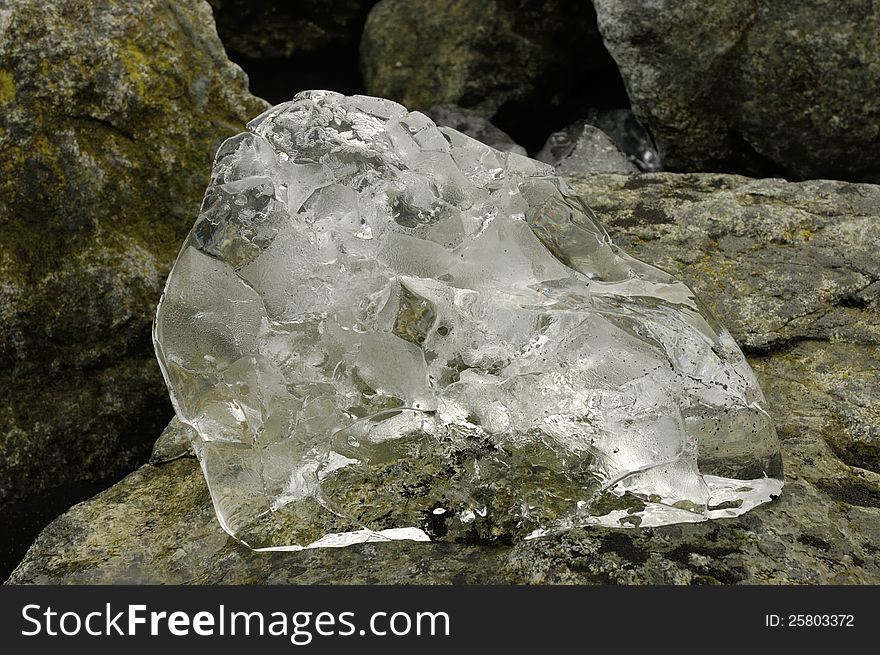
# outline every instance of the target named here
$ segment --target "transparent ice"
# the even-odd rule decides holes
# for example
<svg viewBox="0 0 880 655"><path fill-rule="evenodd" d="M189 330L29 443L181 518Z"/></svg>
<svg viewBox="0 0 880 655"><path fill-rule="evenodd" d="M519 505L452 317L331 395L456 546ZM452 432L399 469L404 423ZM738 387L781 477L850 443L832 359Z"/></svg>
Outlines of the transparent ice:
<svg viewBox="0 0 880 655"><path fill-rule="evenodd" d="M177 414L197 432L195 447L222 527L237 539L255 549L295 549L391 539L503 542L591 524L632 527L735 516L781 493L781 463L777 438L754 375L729 333L714 320L682 282L618 250L592 213L548 165L489 147L388 100L311 90L264 113L220 147L199 217L168 279L155 324L155 347Z"/></svg>

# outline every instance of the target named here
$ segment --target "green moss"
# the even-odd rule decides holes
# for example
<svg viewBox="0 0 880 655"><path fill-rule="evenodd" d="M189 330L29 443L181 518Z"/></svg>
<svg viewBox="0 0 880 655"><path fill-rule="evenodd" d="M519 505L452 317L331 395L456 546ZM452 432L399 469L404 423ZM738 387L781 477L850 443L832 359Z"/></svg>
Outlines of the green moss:
<svg viewBox="0 0 880 655"><path fill-rule="evenodd" d="M135 43L127 42L119 44L119 56L129 78L134 85L138 96L144 96L147 90L147 79L149 75L150 67L149 60L142 50Z"/></svg>
<svg viewBox="0 0 880 655"><path fill-rule="evenodd" d="M16 97L16 90L12 74L8 71L0 70L0 104L14 101Z"/></svg>
<svg viewBox="0 0 880 655"><path fill-rule="evenodd" d="M726 280L731 279L733 273L735 268L735 263L728 260L721 260L708 254L699 261L693 263L690 268L700 273L707 279L714 283L721 284Z"/></svg>

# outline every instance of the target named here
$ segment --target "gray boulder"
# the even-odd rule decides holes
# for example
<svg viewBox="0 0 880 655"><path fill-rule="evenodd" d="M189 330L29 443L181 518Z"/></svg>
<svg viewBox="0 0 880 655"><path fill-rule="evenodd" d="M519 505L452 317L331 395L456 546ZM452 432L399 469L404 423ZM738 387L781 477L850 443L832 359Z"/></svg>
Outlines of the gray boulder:
<svg viewBox="0 0 880 655"><path fill-rule="evenodd" d="M658 172L662 170L662 163L652 138L645 127L636 117L630 109L618 108L608 109L595 108L585 111L582 122L591 125L608 135L617 146L638 169L645 172ZM568 128L570 130L582 123L578 122Z"/></svg>
<svg viewBox="0 0 880 655"><path fill-rule="evenodd" d="M61 516L42 533L8 583L396 583L839 584L880 582L880 331L880 237L874 229L880 217L880 186L822 181L797 184L724 175L681 175L661 173L641 175L600 174L570 178L571 187L596 209L621 247L680 276L711 306L743 346L765 390L782 442L786 482L781 498L737 518L642 529L575 529L565 534L506 545L395 542L289 553L256 554L231 541L218 526L201 472L187 447L186 428L173 421L156 447L153 461L110 489Z"/></svg>
<svg viewBox="0 0 880 655"><path fill-rule="evenodd" d="M876 155L880 141L880 7L871 0L855 0L843 3L832 0L729 0L707 3L697 0L593 0L604 42L620 68L635 113L652 130L665 166L673 170L733 170L749 172L777 172L792 178L831 178L880 182L880 164Z"/></svg>
<svg viewBox="0 0 880 655"><path fill-rule="evenodd" d="M569 175L594 172L615 173L628 173L637 172L638 168L619 149L613 140L606 134L594 126L583 123L578 123L564 130L551 134L543 148L536 155L536 159L553 165L561 175Z"/></svg>
<svg viewBox="0 0 880 655"><path fill-rule="evenodd" d="M217 145L265 106L248 93L245 74L228 61L214 28L209 5L201 0L88 0L6 0L0 8L0 320L0 507L73 483L118 476L144 461L171 411L150 341L151 320L168 270L198 210Z"/></svg>

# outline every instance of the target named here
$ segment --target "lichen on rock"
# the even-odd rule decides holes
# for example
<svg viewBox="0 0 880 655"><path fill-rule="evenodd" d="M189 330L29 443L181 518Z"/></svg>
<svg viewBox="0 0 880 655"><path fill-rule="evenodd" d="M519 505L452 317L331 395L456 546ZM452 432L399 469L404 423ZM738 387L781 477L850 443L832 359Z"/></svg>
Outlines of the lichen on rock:
<svg viewBox="0 0 880 655"><path fill-rule="evenodd" d="M593 527L513 544L506 540L460 544L389 542L290 553L256 554L237 544L218 525L198 461L168 444L182 442L180 424L171 425L156 460L103 494L70 510L45 530L8 582L13 583L150 583L307 584L311 583L752 584L877 584L880 580L880 381L880 304L880 246L876 232L865 228L880 220L880 186L821 181L796 184L726 175L659 174L632 176L603 174L569 178L571 188L591 202L616 241L636 256L657 262L701 293L744 347L762 385L779 432L787 482L781 498L736 518L625 531Z"/></svg>
<svg viewBox="0 0 880 655"><path fill-rule="evenodd" d="M247 117L266 106L248 93L245 74L228 61L214 29L209 6L200 0L91 0L9 0L0 9L0 237L0 391L6 401L0 410L0 506L76 482L116 476L143 461L170 411L148 343L152 311L173 258L201 197L212 155L221 140L240 129Z"/></svg>

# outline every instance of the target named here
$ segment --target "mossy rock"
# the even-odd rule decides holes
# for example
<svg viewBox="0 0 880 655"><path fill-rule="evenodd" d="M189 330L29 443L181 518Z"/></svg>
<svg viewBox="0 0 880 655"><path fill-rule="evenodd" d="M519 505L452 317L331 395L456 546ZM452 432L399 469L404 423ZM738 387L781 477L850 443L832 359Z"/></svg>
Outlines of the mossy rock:
<svg viewBox="0 0 880 655"><path fill-rule="evenodd" d="M650 528L583 528L523 541L514 521L497 520L482 534L430 511L455 491L455 459L450 459L446 470L421 468L420 489L401 489L414 475L393 462L372 480L350 470L349 500L372 511L423 513L432 543L396 541L289 553L255 553L229 539L217 523L199 466L186 447L186 430L175 419L157 445L153 462L98 496L69 510L45 530L8 581L12 583L353 583L880 584L880 344L880 236L869 228L880 220L880 187L832 182L791 183L717 175L596 175L569 179L572 188L594 207L615 240L634 256L661 265L696 289L743 345L763 387L781 439L786 483L780 498L734 518ZM511 477L499 471L494 491L501 491Z"/></svg>
<svg viewBox="0 0 880 655"><path fill-rule="evenodd" d="M215 30L209 6L201 0L61 0L49 3L33 0L9 0L0 11L0 275L0 395L0 507L73 482L117 476L143 461L171 411L150 342L150 324L167 272L196 215L218 144L266 106L248 93L245 74L228 60Z"/></svg>

